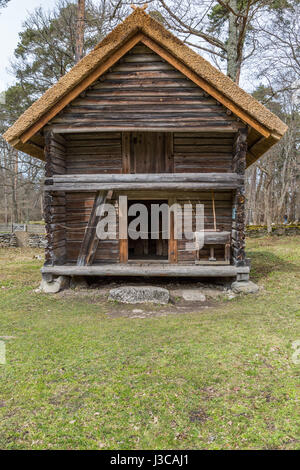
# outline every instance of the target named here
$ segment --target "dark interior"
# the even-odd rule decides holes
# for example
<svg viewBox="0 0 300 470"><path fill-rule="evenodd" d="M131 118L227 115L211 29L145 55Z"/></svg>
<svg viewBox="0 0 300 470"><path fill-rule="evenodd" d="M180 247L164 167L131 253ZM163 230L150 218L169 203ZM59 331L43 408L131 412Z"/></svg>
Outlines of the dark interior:
<svg viewBox="0 0 300 470"><path fill-rule="evenodd" d="M168 239L162 239L162 215L160 212L159 221L159 239L151 239L151 204L160 204L167 203L167 200L132 200L128 202L128 210L131 205L138 203L142 203L147 207L148 211L148 239L142 239L132 240L129 235L128 242L128 260L151 260L153 261L158 260L168 260ZM128 216L128 226L131 221L135 219L139 214L136 216ZM138 225L137 229L139 232L140 228Z"/></svg>

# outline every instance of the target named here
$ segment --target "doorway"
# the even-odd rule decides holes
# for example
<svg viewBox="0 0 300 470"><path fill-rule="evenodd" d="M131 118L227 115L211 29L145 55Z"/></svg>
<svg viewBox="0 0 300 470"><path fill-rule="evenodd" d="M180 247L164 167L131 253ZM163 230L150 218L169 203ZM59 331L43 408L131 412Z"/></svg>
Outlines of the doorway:
<svg viewBox="0 0 300 470"><path fill-rule="evenodd" d="M168 173L173 172L173 164L172 145L173 137L171 133L165 132L131 132L127 134L128 141L127 162L126 161L126 157L123 164L123 170L125 173L140 174L145 174ZM124 145L124 152L125 150L125 143Z"/></svg>
<svg viewBox="0 0 300 470"><path fill-rule="evenodd" d="M154 232L151 238L152 217L153 215L151 209L152 204L161 206L163 204L168 204L168 200L128 200L128 214L130 213L130 208L135 204L143 204L147 209L147 217L148 221L145 233L145 227L136 226L136 231L141 233L144 238L132 239L130 235L130 224L139 214L132 216L128 215L128 225L129 230L128 243L128 260L133 261L145 260L154 262L157 261L168 261L168 255L169 242L168 237L168 230L166 230L166 222L162 212L156 213L157 221L157 231Z"/></svg>

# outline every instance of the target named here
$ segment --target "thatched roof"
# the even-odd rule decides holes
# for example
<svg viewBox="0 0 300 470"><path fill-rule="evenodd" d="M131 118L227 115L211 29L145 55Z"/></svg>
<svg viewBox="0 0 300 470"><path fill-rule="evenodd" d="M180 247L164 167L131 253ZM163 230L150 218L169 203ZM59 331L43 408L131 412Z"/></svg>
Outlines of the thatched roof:
<svg viewBox="0 0 300 470"><path fill-rule="evenodd" d="M109 34L86 56L77 64L28 109L24 112L14 124L4 135L5 139L16 148L39 158L44 159L41 138L37 132L83 90L86 82L90 86L89 77L96 78L92 81L97 80L107 69L105 64L112 65L112 58L116 57L115 63L120 57L117 51L125 50L124 55L128 50L128 44L134 44L135 37L142 42L150 40L167 55L164 58L195 82L203 87L211 94L256 131L252 136L250 148L248 155L248 165L256 160L281 138L288 128L280 119L226 76L172 34L160 23L147 14L142 9L138 8Z"/></svg>

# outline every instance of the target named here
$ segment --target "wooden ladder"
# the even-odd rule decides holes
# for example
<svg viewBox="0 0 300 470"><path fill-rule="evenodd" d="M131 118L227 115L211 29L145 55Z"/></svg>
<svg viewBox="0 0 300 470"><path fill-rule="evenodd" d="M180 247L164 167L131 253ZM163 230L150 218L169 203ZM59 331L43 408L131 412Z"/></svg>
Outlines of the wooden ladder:
<svg viewBox="0 0 300 470"><path fill-rule="evenodd" d="M77 266L87 266L93 263L99 242L96 232L97 225L103 215L106 201L111 199L113 191L98 191L96 194L92 210L85 231L83 240L81 246L77 261Z"/></svg>

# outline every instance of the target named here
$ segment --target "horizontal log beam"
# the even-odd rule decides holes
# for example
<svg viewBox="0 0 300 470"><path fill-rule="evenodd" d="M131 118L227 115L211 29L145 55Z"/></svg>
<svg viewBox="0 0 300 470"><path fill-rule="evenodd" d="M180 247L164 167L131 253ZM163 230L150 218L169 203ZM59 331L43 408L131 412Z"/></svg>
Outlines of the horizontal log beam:
<svg viewBox="0 0 300 470"><path fill-rule="evenodd" d="M168 182L172 183L177 182L209 182L234 183L238 182L243 183L244 178L235 173L159 173L161 174L153 173L144 173L142 174L91 174L85 175L81 174L73 175L55 175L52 179L54 183L60 183L64 182L71 183L76 183L80 182L89 183L131 183L156 182L163 183Z"/></svg>
<svg viewBox="0 0 300 470"><path fill-rule="evenodd" d="M218 232L212 231L204 231L204 244L210 244L214 245L221 244L225 244L230 243L231 236L231 232L227 231ZM191 240L192 240L193 233L187 231L186 236L186 237Z"/></svg>
<svg viewBox="0 0 300 470"><path fill-rule="evenodd" d="M73 175L62 175L49 178L45 180L45 191L87 191L110 190L138 190L142 189L157 190L184 190L182 191L212 190L237 189L245 182L243 177L234 173L170 173L168 174L129 174Z"/></svg>
<svg viewBox="0 0 300 470"><path fill-rule="evenodd" d="M136 276L181 277L234 277L238 274L246 274L250 272L249 267L223 266L203 266L195 265L191 266L183 265L139 265L127 263L129 264L117 264L85 266L81 267L75 266L44 266L41 270L42 274L47 274L73 276L73 275L84 276L95 276L99 275L108 276Z"/></svg>
<svg viewBox="0 0 300 470"><path fill-rule="evenodd" d="M66 183L50 185L45 185L45 191L52 191L50 192L60 191L87 192L91 192L101 190L112 190L116 191L129 190L145 190L145 189L158 191L163 190L197 191L202 190L228 190L237 188L239 184L227 183L229 184L221 183L215 183L210 183L130 183L81 183L72 183L68 184Z"/></svg>
<svg viewBox="0 0 300 470"><path fill-rule="evenodd" d="M211 126L184 126L178 127L170 125L169 127L159 125L155 127L151 126L144 126L139 127L129 126L117 126L113 127L97 126L92 127L84 126L78 126L52 125L50 130L55 134L70 134L88 133L111 132L122 132L127 131L132 132L136 131L145 132L190 132L205 133L209 132L218 133L234 133L238 132L239 127L238 123L233 125Z"/></svg>

